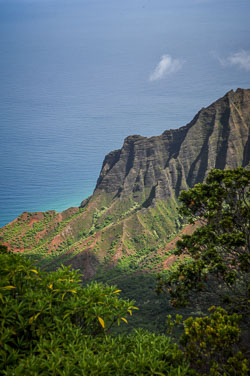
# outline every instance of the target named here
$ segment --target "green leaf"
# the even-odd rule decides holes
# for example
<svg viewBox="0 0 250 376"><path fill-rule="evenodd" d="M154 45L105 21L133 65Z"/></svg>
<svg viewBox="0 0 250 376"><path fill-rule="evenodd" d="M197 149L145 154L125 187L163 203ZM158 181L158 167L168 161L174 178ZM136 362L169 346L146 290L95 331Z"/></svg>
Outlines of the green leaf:
<svg viewBox="0 0 250 376"><path fill-rule="evenodd" d="M68 317L71 313L72 312L69 312L65 314L63 318L64 319Z"/></svg>
<svg viewBox="0 0 250 376"><path fill-rule="evenodd" d="M62 301L63 301L65 296L67 292L64 292L62 296Z"/></svg>

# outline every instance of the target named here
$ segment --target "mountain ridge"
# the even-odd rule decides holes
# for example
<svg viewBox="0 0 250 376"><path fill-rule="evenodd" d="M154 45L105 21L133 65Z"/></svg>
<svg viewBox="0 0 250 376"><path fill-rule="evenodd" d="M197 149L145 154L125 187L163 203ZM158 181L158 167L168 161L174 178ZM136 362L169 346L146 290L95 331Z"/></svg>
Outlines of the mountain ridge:
<svg viewBox="0 0 250 376"><path fill-rule="evenodd" d="M184 225L178 214L178 196L181 190L189 188L203 181L211 168L232 168L241 166L245 167L249 166L250 156L250 89L238 89L232 90L209 106L200 110L189 124L178 129L167 130L160 135L149 138L137 135L128 136L124 141L122 148L111 152L105 158L93 195L83 201L79 208L71 208L59 214L54 211L42 213L24 213L11 223L0 229L0 240L12 250L24 253L35 260L44 268L55 268L62 263L81 269L87 279L115 270L119 273L141 270L152 270L170 263L165 261L170 257L167 244L176 237ZM164 248L168 250L168 254L164 254Z"/></svg>
<svg viewBox="0 0 250 376"><path fill-rule="evenodd" d="M160 135L148 138L138 135L128 136L124 141L123 147L110 153L105 157L95 190L103 190L108 193L117 191L118 195L126 196L145 187L151 187L159 180L165 183L165 192L159 193L158 198L165 198L169 196L166 190L169 185L176 190L178 196L180 189L184 189L204 180L210 168L217 168L221 169L237 167L239 165L246 166L249 162L249 127L242 119L238 106L244 107L250 100L249 91L242 89L237 89L235 93L232 89L224 96L206 108L201 109L195 116L192 121L185 126L174 130L167 130ZM231 157L229 151L236 153L238 149L245 149L241 156ZM173 169L178 172L177 179L165 175L169 172L173 174ZM165 174L159 171L159 167L165 170L169 167L169 171L165 171ZM240 130L241 137L231 134ZM237 117L237 123L241 126L235 126Z"/></svg>

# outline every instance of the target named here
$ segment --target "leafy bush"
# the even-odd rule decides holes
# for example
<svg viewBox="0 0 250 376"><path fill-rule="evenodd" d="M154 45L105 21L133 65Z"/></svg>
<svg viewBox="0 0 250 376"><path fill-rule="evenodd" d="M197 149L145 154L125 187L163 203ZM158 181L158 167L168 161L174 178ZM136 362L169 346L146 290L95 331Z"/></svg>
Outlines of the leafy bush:
<svg viewBox="0 0 250 376"><path fill-rule="evenodd" d="M237 348L241 331L238 325L241 316L236 314L228 315L224 309L220 308L211 307L212 312L209 316L196 318L190 317L184 321L184 328L185 332L181 337L181 343L184 348L184 352L186 356L190 361L193 367L203 374L214 376L224 375L247 376L250 371L247 360Z"/></svg>
<svg viewBox="0 0 250 376"><path fill-rule="evenodd" d="M247 355L239 351L241 330L239 326L241 316L237 314L228 314L225 310L220 307L211 306L208 311L212 311L208 316L198 317L190 317L183 322L181 315L177 314L174 321L171 315L168 315L167 322L168 328L167 332L176 342L176 333L179 338L179 342L186 358L190 361L192 368L196 370L199 375L222 376L230 375L231 376L248 376L250 371Z"/></svg>
<svg viewBox="0 0 250 376"><path fill-rule="evenodd" d="M133 301L119 299L119 291L114 286L109 287L99 283L93 283L82 288L80 274L76 271L63 267L54 272L46 273L36 269L23 256L7 252L6 247L1 247L0 258L0 368L3 375L26 376L51 375L55 376L92 375L195 375L194 371L190 370L188 364L178 346L170 343L170 339L163 335L157 335L141 331L125 336L112 337L108 333L112 325L127 321L127 317L131 315L135 309Z"/></svg>
<svg viewBox="0 0 250 376"><path fill-rule="evenodd" d="M1 309L0 313L1 323L0 331L1 336L0 361L4 367L13 363L21 356L30 352L37 344L41 337L47 338L48 333L56 332L63 327L71 326L80 328L82 334L89 335L105 334L111 328L114 323L127 322L126 316L134 310L133 302L119 299L118 295L120 290L100 284L92 283L84 288L81 287L81 276L77 271L64 267L54 272L45 273L33 268L30 262L26 260L20 255L8 253L2 248L3 252L0 255L0 291Z"/></svg>

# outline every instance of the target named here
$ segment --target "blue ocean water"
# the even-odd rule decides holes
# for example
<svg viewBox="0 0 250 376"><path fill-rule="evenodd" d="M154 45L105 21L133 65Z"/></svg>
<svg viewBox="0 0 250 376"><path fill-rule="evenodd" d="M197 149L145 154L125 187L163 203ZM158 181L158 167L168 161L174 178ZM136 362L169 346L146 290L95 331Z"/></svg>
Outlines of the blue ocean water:
<svg viewBox="0 0 250 376"><path fill-rule="evenodd" d="M161 134L164 130L179 127L189 122L200 108L208 105L231 89L250 87L250 16L250 0L127 0L0 0L0 222L1 227L24 211L36 211L52 209L59 211L78 204L92 193L105 155L110 151L121 147L125 137L131 134L149 136ZM150 76L164 55L170 55L173 65L159 79L150 81Z"/></svg>

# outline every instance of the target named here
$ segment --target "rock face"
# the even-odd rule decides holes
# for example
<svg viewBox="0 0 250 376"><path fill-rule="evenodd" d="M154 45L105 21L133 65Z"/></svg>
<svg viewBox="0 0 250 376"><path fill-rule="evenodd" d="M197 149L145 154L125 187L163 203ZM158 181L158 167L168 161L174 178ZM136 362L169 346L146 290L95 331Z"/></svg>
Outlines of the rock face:
<svg viewBox="0 0 250 376"><path fill-rule="evenodd" d="M0 230L0 240L13 251L24 252L45 268L54 268L63 263L81 269L87 279L98 276L116 271L118 275L144 269L148 270L170 264L166 259L166 251L169 251L168 243L177 236L183 225L177 211L178 202L177 198L181 190L189 188L204 180L210 169L215 168L219 169L250 166L250 90L239 89L230 92L206 108L201 109L191 122L182 128L165 131L162 135L149 138L136 135L127 137L122 148L112 152L106 156L93 195L82 202L80 208L71 208L61 213L52 212L40 213L24 213L11 223Z"/></svg>
<svg viewBox="0 0 250 376"><path fill-rule="evenodd" d="M136 135L127 137L121 149L112 152L106 156L96 187L95 192L102 191L113 193L122 198L131 195L136 201L140 201L144 197L146 206L154 199L164 200L174 194L178 196L180 191L203 181L211 168L223 169L249 165L250 156L250 90L237 89L235 93L232 89L223 97L206 108L201 109L191 122L182 128L166 131L160 136L148 138Z"/></svg>

